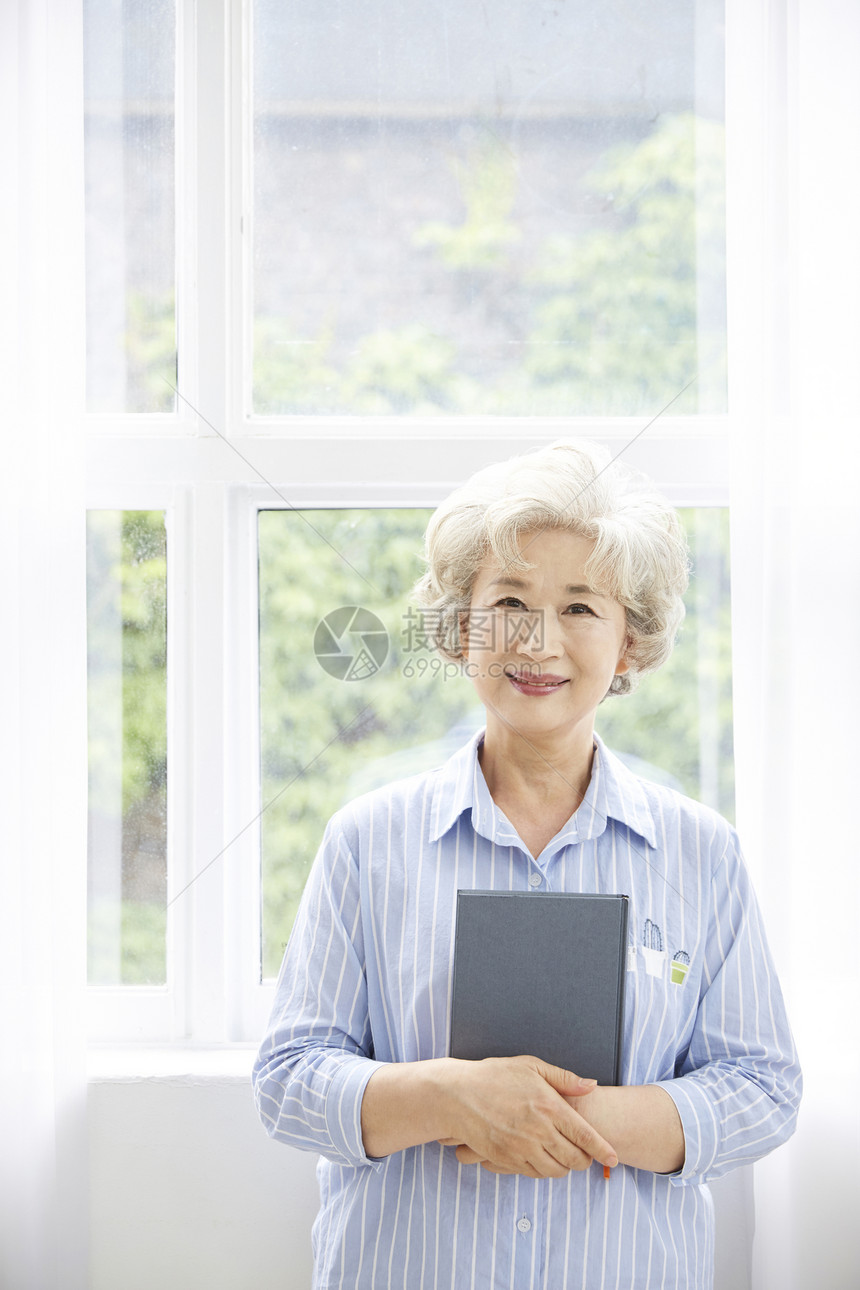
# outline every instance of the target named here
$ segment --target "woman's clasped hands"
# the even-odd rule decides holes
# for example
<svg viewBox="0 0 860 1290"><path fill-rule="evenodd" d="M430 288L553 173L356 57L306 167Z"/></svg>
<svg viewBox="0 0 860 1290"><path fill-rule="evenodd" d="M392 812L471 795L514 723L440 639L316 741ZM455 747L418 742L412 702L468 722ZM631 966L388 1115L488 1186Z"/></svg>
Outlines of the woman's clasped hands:
<svg viewBox="0 0 860 1290"><path fill-rule="evenodd" d="M547 1063L532 1055L507 1058L490 1058L479 1061L456 1061L445 1080L453 1114L452 1135L438 1139L441 1145L456 1148L457 1159L463 1164L478 1164L495 1174L518 1174L533 1178L560 1178L575 1170L586 1170L594 1161L613 1167L619 1162L615 1150L575 1109L575 1100L591 1093L597 1083Z"/></svg>

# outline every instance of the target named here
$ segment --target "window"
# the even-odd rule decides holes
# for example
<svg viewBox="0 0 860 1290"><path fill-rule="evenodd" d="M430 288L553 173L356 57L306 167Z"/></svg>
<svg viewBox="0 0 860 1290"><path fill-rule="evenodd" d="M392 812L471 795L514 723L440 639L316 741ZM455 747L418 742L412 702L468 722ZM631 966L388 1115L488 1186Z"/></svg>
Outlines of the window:
<svg viewBox="0 0 860 1290"><path fill-rule="evenodd" d="M475 719L466 683L434 676L431 655L410 643L406 600L425 516L452 487L485 463L570 433L600 439L647 471L686 513L696 564L684 641L668 671L600 712L608 742L671 774L690 791L731 813L730 684L726 647L728 605L721 14L717 0L609 7L585 0L561 8L512 0L495 7L363 0L355 6L151 0L145 7L86 0L88 378L91 421L92 591L93 815L91 842L93 1033L119 1039L253 1040L264 1023L283 940L324 818L346 797L442 748ZM96 750L106 728L119 749L118 623L132 642L132 606L110 550L143 523L162 535L147 635L166 606L167 638L146 657L147 678L123 672L129 695L138 684L141 708L164 715L138 784L155 830L147 843L147 895L132 894L129 800L119 795L119 755ZM336 639L351 605L381 619L389 653L379 664L371 628L352 622L378 671L354 682L325 671L312 643L323 619ZM123 774L138 736L125 706ZM108 828L97 807L109 795L121 805ZM155 557L125 558L135 577ZM149 946L141 969L133 944L143 936Z"/></svg>
<svg viewBox="0 0 860 1290"><path fill-rule="evenodd" d="M343 6L258 0L253 9L253 407L258 414L649 415L695 381L674 412L725 410L725 350L721 8L669 0L618 7L584 0L561 5L514 0L489 7L473 0L450 6L427 0L397 5L370 0Z"/></svg>

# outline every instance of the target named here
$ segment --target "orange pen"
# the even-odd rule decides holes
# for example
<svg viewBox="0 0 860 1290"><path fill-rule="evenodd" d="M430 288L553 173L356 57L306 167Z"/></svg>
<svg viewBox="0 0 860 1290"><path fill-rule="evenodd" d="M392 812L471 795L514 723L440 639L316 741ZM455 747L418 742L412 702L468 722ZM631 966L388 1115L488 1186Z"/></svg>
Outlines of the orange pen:
<svg viewBox="0 0 860 1290"><path fill-rule="evenodd" d="M604 1179L607 1180L610 1178L610 1174L611 1170L609 1165L603 1165L603 1171Z"/></svg>

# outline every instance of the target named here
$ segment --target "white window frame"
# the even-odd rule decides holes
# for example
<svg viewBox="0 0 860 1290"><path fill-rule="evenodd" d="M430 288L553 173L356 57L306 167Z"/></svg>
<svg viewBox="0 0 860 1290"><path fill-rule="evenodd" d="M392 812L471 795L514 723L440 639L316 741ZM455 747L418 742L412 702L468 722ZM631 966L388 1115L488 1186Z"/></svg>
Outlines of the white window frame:
<svg viewBox="0 0 860 1290"><path fill-rule="evenodd" d="M250 106L243 90L250 68L250 4L245 0L212 0L204 6L178 0L176 156L177 160L177 286L181 389L184 395L174 415L88 416L88 503L92 508L165 509L168 526L168 918L168 981L166 987L96 987L89 991L91 1037L101 1041L216 1045L255 1042L267 1019L274 988L259 982L260 798L257 547L258 510L293 507L432 506L479 466L559 437L587 436L625 453L627 460L647 471L677 506L729 504L729 416L662 417L642 433L646 418L264 418L247 415L250 311L243 294L250 279Z"/></svg>

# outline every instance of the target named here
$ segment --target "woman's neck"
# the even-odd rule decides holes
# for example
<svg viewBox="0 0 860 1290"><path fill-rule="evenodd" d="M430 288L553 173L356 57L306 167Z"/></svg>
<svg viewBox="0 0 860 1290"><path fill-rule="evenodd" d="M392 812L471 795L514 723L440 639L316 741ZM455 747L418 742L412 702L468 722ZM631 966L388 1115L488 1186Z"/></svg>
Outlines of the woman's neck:
<svg viewBox="0 0 860 1290"><path fill-rule="evenodd" d="M574 812L583 798L590 782L594 750L593 729L566 732L553 738L543 737L538 740L503 726L499 729L490 722L479 755L482 771L492 797L504 809L513 805L526 812L567 810L568 816Z"/></svg>

